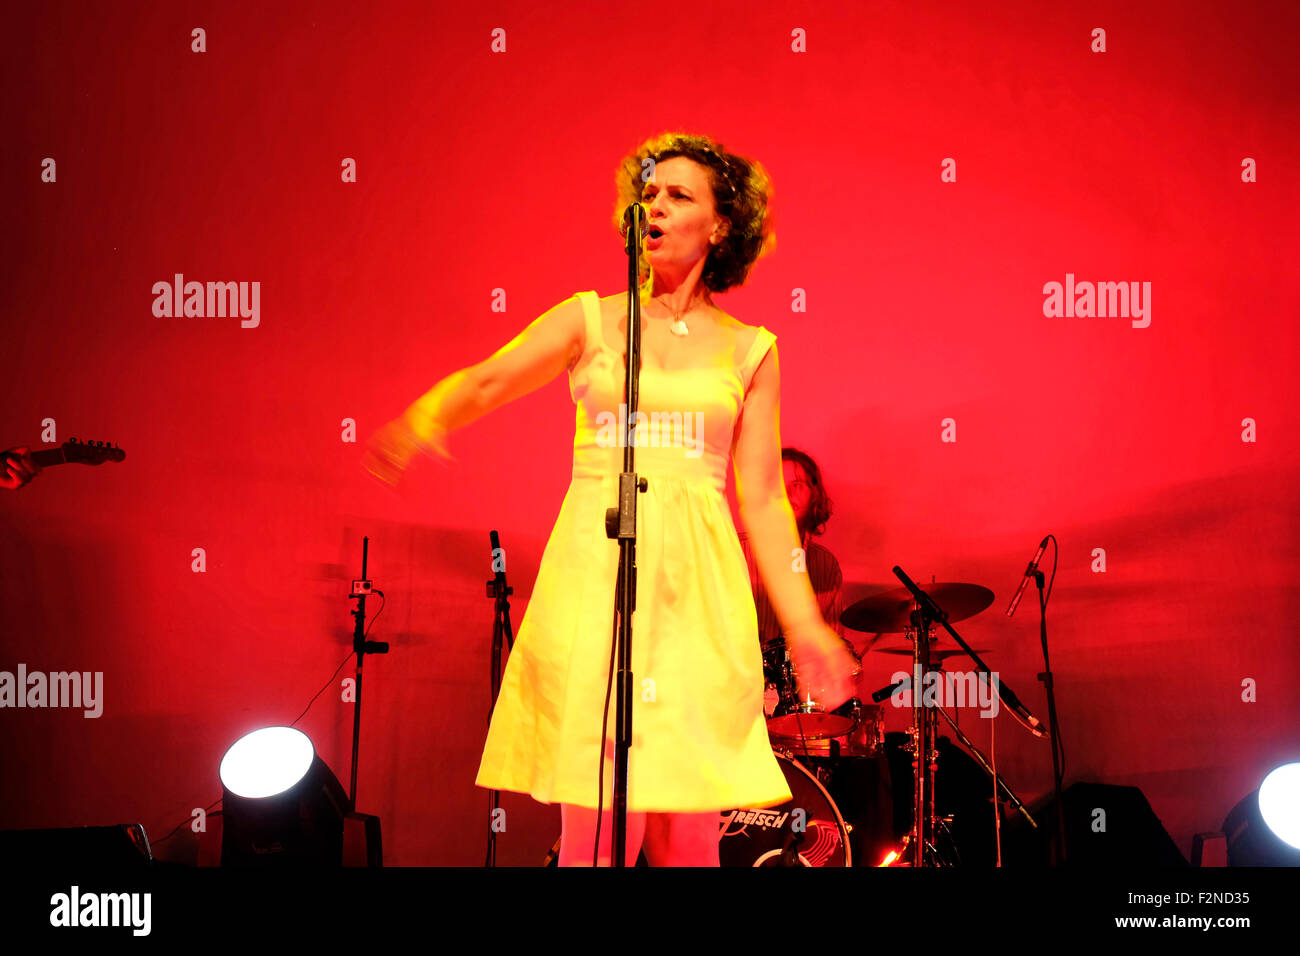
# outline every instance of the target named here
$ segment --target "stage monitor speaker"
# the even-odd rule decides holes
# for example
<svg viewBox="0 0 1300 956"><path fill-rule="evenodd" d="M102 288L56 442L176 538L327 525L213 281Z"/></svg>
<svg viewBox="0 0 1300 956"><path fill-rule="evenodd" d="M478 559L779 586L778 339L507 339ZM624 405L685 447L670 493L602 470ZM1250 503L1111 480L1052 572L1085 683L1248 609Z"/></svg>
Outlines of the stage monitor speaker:
<svg viewBox="0 0 1300 956"><path fill-rule="evenodd" d="M114 826L92 826L68 828L0 831L0 859L12 873L22 867L148 867L153 860L144 827L139 824L122 824Z"/></svg>
<svg viewBox="0 0 1300 956"><path fill-rule="evenodd" d="M1071 867L1147 867L1178 868L1190 865L1156 815L1141 790L1135 787L1079 782L1064 790L1067 855L1066 864ZM1039 826L1036 831L1021 820L1004 828L1004 866L1037 867L1050 865L1051 842L1056 831L1056 800L1050 797L1047 803L1028 808Z"/></svg>

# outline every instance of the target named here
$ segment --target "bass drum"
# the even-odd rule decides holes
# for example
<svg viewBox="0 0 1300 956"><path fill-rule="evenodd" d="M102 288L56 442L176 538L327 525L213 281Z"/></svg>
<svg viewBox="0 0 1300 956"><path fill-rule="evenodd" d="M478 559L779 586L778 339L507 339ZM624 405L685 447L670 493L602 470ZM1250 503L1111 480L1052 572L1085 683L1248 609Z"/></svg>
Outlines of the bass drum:
<svg viewBox="0 0 1300 956"><path fill-rule="evenodd" d="M844 819L834 800L813 774L787 753L776 752L792 796L791 800L778 806L760 809L744 808L724 811L720 819L719 865L726 867L768 867L787 866L848 867L852 865L852 854Z"/></svg>

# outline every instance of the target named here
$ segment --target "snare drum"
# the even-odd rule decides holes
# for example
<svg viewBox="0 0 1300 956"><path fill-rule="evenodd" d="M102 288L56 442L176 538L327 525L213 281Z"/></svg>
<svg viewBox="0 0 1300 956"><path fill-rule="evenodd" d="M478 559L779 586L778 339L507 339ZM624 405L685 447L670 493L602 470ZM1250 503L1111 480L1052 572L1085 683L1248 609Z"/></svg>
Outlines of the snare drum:
<svg viewBox="0 0 1300 956"><path fill-rule="evenodd" d="M797 750L799 742L845 736L852 733L857 727L857 720L850 701L831 712L809 693L801 695L798 691L793 666L784 640L778 639L769 643L763 650L764 673L767 684L764 701L764 709L770 735L777 739L778 744L789 743L791 748Z"/></svg>

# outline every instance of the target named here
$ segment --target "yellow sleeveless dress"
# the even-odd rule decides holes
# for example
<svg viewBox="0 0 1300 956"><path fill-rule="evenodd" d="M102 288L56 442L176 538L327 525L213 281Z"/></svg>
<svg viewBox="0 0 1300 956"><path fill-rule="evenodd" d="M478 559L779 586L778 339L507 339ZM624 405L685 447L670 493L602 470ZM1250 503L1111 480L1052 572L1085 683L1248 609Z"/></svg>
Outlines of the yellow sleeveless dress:
<svg viewBox="0 0 1300 956"><path fill-rule="evenodd" d="M633 744L629 751L628 812L710 812L733 808L774 806L792 797L769 741L763 713L764 682L755 608L747 566L724 492L733 433L752 374L776 338L762 327L740 364L665 372L642 367L639 408L648 418L637 431L636 471L649 485L638 498L637 603L633 621ZM610 668L618 545L605 534L605 510L615 505L623 448L618 436L624 373L623 355L604 342L597 292L577 293L586 317L586 348L569 374L571 395L577 406L572 479L543 555L532 594L509 658L475 782L480 787L526 793L539 801L596 808L601 768L602 714ZM610 689L601 806L611 807L615 700ZM680 425L652 418L654 412L680 413Z"/></svg>

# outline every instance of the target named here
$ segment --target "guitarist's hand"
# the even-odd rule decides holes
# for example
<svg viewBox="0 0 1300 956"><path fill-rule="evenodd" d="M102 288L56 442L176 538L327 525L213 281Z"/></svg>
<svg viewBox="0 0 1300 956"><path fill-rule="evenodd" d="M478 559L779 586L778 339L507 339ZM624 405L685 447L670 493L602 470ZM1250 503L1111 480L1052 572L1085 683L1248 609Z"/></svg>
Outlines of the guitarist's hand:
<svg viewBox="0 0 1300 956"><path fill-rule="evenodd" d="M11 489L16 489L28 483L42 470L41 466L35 463L31 458L29 448L24 446L9 449L3 453L4 474L0 474L0 487Z"/></svg>

